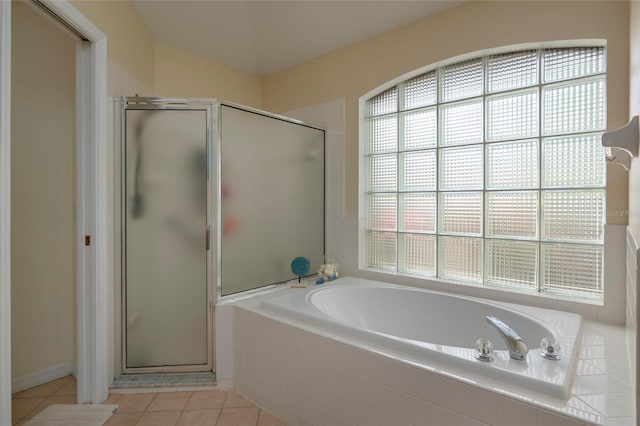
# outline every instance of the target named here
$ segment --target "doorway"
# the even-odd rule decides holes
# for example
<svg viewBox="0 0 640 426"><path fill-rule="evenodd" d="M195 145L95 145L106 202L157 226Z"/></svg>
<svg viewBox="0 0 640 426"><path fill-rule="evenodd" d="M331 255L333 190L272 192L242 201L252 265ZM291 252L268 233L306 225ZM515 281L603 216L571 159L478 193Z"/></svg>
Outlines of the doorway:
<svg viewBox="0 0 640 426"><path fill-rule="evenodd" d="M75 356L75 230L75 61L77 36L60 25L46 13L26 2L14 2L12 10L12 28L11 179L11 237L12 371L12 391L16 392L72 373Z"/></svg>
<svg viewBox="0 0 640 426"><path fill-rule="evenodd" d="M106 399L109 385L108 364L108 327L110 315L107 306L113 261L112 250L111 202L109 198L110 182L108 170L109 148L106 142L107 114L106 80L107 60L106 35L65 0L37 0L39 4L82 37L83 41L76 45L76 228L76 337L77 403L100 403ZM0 4L0 301L0 424L11 424L11 277L11 191L10 158L11 135L11 2L3 0ZM86 235L93 242L85 246Z"/></svg>

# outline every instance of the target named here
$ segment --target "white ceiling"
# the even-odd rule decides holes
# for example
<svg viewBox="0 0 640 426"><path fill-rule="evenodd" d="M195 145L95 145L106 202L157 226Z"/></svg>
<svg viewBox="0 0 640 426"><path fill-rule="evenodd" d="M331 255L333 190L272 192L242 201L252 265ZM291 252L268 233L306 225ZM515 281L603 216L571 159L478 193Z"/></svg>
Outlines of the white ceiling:
<svg viewBox="0 0 640 426"><path fill-rule="evenodd" d="M418 1L400 0L297 0L281 1L259 0L250 1L238 0L133 0L134 6L155 39L167 44L258 75L268 75L336 49L441 11L463 2L455 0L422 0Z"/></svg>

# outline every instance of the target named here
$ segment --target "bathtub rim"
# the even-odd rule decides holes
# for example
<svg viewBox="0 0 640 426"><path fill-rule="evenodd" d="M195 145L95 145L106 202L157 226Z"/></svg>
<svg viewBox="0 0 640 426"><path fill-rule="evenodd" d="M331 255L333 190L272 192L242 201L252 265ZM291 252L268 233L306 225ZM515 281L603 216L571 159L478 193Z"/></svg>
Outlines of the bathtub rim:
<svg viewBox="0 0 640 426"><path fill-rule="evenodd" d="M530 320L542 327L551 331L556 338L556 340L562 344L566 336L565 332L554 324L547 323L529 313L525 313L516 308L533 309L547 311L557 311L569 315L574 315L583 320L581 315L575 313L536 307L506 302L501 302L474 296L470 296L442 291L391 283L381 282L364 278L354 277L344 277L350 279L354 279L374 282L375 287L399 289L403 291L407 291L426 292L456 299L461 299L494 306L520 316L528 316ZM312 299L315 294L331 289L331 287L320 286L309 291L306 296L307 302L314 308L323 313L313 302ZM530 350L537 346L529 345ZM353 283L347 283L347 287Z"/></svg>

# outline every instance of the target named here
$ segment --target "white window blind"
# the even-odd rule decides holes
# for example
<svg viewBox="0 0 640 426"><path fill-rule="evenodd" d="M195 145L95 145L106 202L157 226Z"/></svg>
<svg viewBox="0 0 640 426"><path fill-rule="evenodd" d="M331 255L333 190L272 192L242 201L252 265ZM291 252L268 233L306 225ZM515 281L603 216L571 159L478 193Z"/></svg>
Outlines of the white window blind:
<svg viewBox="0 0 640 426"><path fill-rule="evenodd" d="M605 156L599 139L606 126L606 90L605 47L585 47L529 50L482 57L441 67L403 82L369 99L365 105L365 189L366 267L419 276L434 276L479 284L510 287L582 297L603 297L602 273L605 208Z"/></svg>

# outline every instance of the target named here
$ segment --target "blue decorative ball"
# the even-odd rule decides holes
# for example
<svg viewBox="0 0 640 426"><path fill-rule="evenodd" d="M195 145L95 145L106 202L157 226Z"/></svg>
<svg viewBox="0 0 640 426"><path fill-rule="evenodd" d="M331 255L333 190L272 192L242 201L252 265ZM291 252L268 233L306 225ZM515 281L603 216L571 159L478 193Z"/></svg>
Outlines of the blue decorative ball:
<svg viewBox="0 0 640 426"><path fill-rule="evenodd" d="M291 264L291 270L293 274L299 277L305 276L309 273L310 269L310 264L311 264L309 259L305 257L296 257Z"/></svg>

